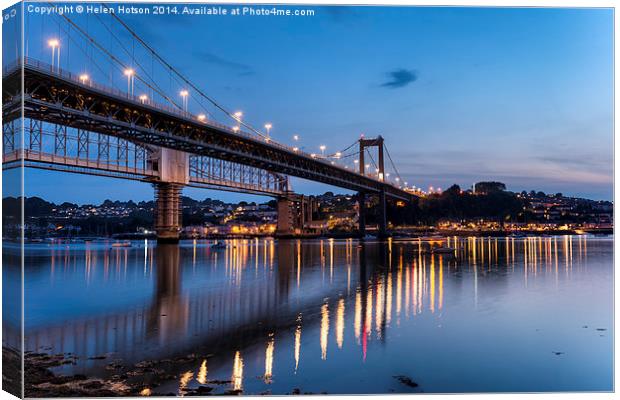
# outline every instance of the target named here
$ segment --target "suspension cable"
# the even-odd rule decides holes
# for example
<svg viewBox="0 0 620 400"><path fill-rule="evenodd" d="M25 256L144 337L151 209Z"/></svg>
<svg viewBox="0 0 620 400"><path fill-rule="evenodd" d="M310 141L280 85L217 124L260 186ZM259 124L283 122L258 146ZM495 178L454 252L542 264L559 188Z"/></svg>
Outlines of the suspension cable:
<svg viewBox="0 0 620 400"><path fill-rule="evenodd" d="M125 68L125 65L118 59L95 40L89 35L85 32L76 24L64 13L59 15L63 18L73 26L85 37L95 46L111 59L113 61L117 63L121 68L121 70ZM178 108L183 109L164 93L155 88L139 76L135 75L138 80L142 82L147 86L158 93L165 99ZM50 2L49 4L53 6Z"/></svg>
<svg viewBox="0 0 620 400"><path fill-rule="evenodd" d="M109 28L97 14L96 17L102 25L110 34L117 42L124 51L140 69L146 77L152 82L153 86L157 88L158 92L163 92L163 88L159 86L152 75L147 72L146 68L135 59L134 55L130 54L129 50L124 46L122 42L116 34L112 31L110 27Z"/></svg>
<svg viewBox="0 0 620 400"><path fill-rule="evenodd" d="M234 114L227 110L211 97L207 95L169 63L138 35L119 17L113 12L111 16L116 20L155 57L166 67L194 90L201 96L207 100L225 114L254 133L263 138L267 138L267 136L239 118L235 117Z"/></svg>
<svg viewBox="0 0 620 400"><path fill-rule="evenodd" d="M390 162L399 180L402 180L402 178L392 158L386 145L384 143L384 148Z"/></svg>

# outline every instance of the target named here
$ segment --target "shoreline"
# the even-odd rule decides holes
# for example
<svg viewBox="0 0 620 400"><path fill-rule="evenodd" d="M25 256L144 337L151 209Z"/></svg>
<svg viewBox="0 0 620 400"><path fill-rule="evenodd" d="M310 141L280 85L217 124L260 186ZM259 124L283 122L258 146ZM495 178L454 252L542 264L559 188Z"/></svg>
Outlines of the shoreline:
<svg viewBox="0 0 620 400"><path fill-rule="evenodd" d="M601 236L614 234L614 228L563 230L558 229L542 230L521 230L517 231L503 230L455 230L413 229L392 230L386 237L420 239L447 237L509 237L513 238L555 236L578 235L588 235ZM236 235L209 235L198 237L181 236L180 240L230 240L264 238L285 239L379 239L375 232L369 232L364 238L359 232L333 232L324 234L280 235L254 235L250 234ZM45 237L25 238L25 243L40 243L52 239L75 241L125 240L156 240L154 235L131 234L122 234L106 237L82 236L60 237ZM20 243L9 238L3 238L8 242Z"/></svg>

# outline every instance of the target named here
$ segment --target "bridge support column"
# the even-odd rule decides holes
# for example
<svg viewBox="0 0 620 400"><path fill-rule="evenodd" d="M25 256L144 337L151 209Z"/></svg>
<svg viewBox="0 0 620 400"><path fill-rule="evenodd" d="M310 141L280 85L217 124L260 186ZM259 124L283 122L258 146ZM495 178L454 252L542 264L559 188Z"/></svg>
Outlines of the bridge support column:
<svg viewBox="0 0 620 400"><path fill-rule="evenodd" d="M157 235L157 239L158 243L178 243L180 235L180 231L182 226L181 218L182 214L181 203L181 197L182 185L171 183L155 183L155 228Z"/></svg>
<svg viewBox="0 0 620 400"><path fill-rule="evenodd" d="M366 197L364 192L358 192L358 227L361 237L365 237L366 233Z"/></svg>
<svg viewBox="0 0 620 400"><path fill-rule="evenodd" d="M386 194L384 190L379 193L378 216L378 237L382 238L387 236L387 228L386 205Z"/></svg>
<svg viewBox="0 0 620 400"><path fill-rule="evenodd" d="M293 202L287 197L279 197L277 200L277 211L278 215L277 219L276 236L289 236L294 233L294 229Z"/></svg>

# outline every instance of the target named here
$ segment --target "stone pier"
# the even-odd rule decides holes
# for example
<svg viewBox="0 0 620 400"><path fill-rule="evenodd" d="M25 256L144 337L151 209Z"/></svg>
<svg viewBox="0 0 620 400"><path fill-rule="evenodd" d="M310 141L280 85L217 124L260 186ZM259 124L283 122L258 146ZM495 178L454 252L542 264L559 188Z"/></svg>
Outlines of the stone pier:
<svg viewBox="0 0 620 400"><path fill-rule="evenodd" d="M189 154L181 151L163 148L159 148L150 155L149 161L154 169L159 172L159 179L153 183L155 190L155 204L154 226L157 236L158 243L178 243L182 226L182 210L181 197L182 189L189 181Z"/></svg>

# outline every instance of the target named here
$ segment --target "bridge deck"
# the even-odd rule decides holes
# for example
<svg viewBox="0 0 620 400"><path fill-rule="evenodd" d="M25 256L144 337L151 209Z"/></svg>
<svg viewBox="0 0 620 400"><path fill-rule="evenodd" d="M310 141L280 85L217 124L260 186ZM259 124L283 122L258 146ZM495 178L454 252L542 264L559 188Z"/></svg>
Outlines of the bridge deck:
<svg viewBox="0 0 620 400"><path fill-rule="evenodd" d="M213 157L259 168L282 174L294 176L352 190L373 193L385 192L388 196L404 200L412 200L413 194L393 185L311 156L275 142L242 132L234 132L231 128L213 121L203 122L190 114L152 103L143 104L138 98L101 85L80 82L78 76L64 71L52 71L50 66L32 59L25 59L24 65L16 65L6 70L3 77L3 114L6 120L20 118L22 114L22 99L24 105L23 116L39 120L111 135L138 142L181 150L189 153ZM22 71L25 92L22 96Z"/></svg>

